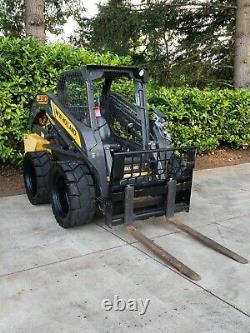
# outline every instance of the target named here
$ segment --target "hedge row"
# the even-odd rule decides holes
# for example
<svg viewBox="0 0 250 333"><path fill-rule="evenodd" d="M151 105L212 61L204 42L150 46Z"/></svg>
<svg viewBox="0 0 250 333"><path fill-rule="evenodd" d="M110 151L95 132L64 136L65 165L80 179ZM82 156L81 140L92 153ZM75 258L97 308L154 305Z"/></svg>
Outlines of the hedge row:
<svg viewBox="0 0 250 333"><path fill-rule="evenodd" d="M221 90L213 89L200 90L196 88L188 88L168 89L161 87L157 90L151 86L148 93L150 106L157 108L167 115L168 119L168 128L176 145L187 145L197 144L199 152L202 152L215 149L222 144L227 144L236 148L242 147L247 148L250 144L250 91L246 90L237 90L225 89Z"/></svg>
<svg viewBox="0 0 250 333"><path fill-rule="evenodd" d="M55 92L57 80L61 73L73 67L90 64L130 65L132 60L128 57L121 57L108 53L102 54L74 48L68 45L62 44L55 44L46 46L31 39L17 39L0 37L0 163L10 163L15 164L21 162L23 150L22 140L23 134L27 129L27 124L30 113L30 106L36 94L40 92Z"/></svg>
<svg viewBox="0 0 250 333"><path fill-rule="evenodd" d="M57 79L62 72L70 68L86 64L130 65L132 60L128 57L119 57L109 53L101 54L74 48L68 45L60 44L45 46L30 39L13 39L0 37L0 163L19 163L22 158L22 137L27 128L27 122L30 112L30 106L34 97L38 92L55 91ZM242 90L237 91L231 90L203 90L187 88L167 89L150 82L148 89L148 99L150 106L160 109L168 116L168 128L176 145L183 145L198 144L200 152L213 149L219 146L222 142L230 144L235 147L249 146L250 142L250 92Z"/></svg>

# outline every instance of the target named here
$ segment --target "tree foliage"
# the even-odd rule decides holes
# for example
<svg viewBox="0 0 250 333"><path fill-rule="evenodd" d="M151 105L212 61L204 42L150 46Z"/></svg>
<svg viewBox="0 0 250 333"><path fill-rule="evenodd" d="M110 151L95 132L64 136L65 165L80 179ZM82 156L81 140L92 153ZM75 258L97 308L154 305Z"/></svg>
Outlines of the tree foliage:
<svg viewBox="0 0 250 333"><path fill-rule="evenodd" d="M204 85L210 84L215 84L227 86L233 86L233 69L234 47L235 22L236 14L236 0L210 0L208 4L194 8L192 6L179 8L180 16L178 23L181 33L179 40L179 53L177 59L177 64L181 62L183 71L187 70L189 74L195 73L197 77L202 79Z"/></svg>
<svg viewBox="0 0 250 333"><path fill-rule="evenodd" d="M77 18L80 22L82 13L85 11L81 0L45 0L45 20L46 30L54 34L58 34L62 32L62 27L67 21L70 16ZM17 37L24 36L25 34L24 24L25 20L25 15L24 0L17 1L15 0L0 0L0 33L5 36Z"/></svg>
<svg viewBox="0 0 250 333"><path fill-rule="evenodd" d="M87 48L114 52L121 55L131 55L135 62L149 67L157 80L168 85L186 85L205 86L210 85L231 86L233 74L233 53L235 25L236 0L216 0L204 1L178 0L167 1L163 0L142 0L140 5L134 5L132 0L110 0L105 4L99 6L99 13L93 18L79 23L81 27L74 42Z"/></svg>

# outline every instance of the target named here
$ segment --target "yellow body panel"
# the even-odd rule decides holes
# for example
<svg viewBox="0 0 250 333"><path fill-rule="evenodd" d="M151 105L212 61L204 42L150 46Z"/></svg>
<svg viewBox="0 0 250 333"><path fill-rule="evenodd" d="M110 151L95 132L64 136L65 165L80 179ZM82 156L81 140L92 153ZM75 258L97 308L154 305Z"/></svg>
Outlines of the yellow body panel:
<svg viewBox="0 0 250 333"><path fill-rule="evenodd" d="M71 121L62 111L52 100L51 103L54 115L56 119L67 132L80 147L82 146L80 136L75 126Z"/></svg>
<svg viewBox="0 0 250 333"><path fill-rule="evenodd" d="M33 133L29 134L25 134L24 137L24 143L25 153L29 152L42 151L46 151L51 152L50 149L49 149L44 146L45 144L49 144L49 141L43 138L37 134L36 133Z"/></svg>

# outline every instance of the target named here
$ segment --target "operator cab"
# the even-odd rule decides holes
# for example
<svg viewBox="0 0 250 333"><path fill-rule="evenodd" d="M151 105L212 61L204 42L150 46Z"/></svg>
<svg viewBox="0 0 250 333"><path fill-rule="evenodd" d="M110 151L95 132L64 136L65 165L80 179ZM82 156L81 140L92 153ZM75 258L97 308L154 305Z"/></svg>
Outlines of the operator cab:
<svg viewBox="0 0 250 333"><path fill-rule="evenodd" d="M145 148L149 140L149 136L147 123L148 119L144 91L144 82L146 82L147 72L143 70L140 71L135 68L123 67L118 70L114 67L108 66L96 66L90 65L85 67L74 69L61 76L58 83L58 98L63 107L70 113L72 117L86 126L98 131L101 139L104 145L109 145L111 150L117 151L138 150Z"/></svg>

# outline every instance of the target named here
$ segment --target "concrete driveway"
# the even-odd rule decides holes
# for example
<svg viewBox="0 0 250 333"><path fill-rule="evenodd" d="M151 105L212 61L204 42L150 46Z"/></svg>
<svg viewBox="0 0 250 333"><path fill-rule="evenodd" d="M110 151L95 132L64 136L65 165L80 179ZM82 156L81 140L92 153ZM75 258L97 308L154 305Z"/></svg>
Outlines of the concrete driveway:
<svg viewBox="0 0 250 333"><path fill-rule="evenodd" d="M172 333L195 332L250 332L250 264L242 265L219 254L195 241L185 234L165 224L163 218L136 223L142 232L203 276L202 280L194 283L163 264L130 237L122 226L111 229L105 227L101 218L92 224L71 230L64 230L58 226L52 214L50 206L31 206L24 195L0 198L0 332L65 332L70 333L81 332L168 332ZM189 214L183 213L176 215L176 219L186 223L249 259L250 255L250 163L236 166L195 172L192 201L192 208ZM139 307L118 312L121 307L112 307L106 312L103 302L106 298L109 304L114 301L114 297L121 299L120 305L124 302L150 300L145 315L139 315Z"/></svg>

